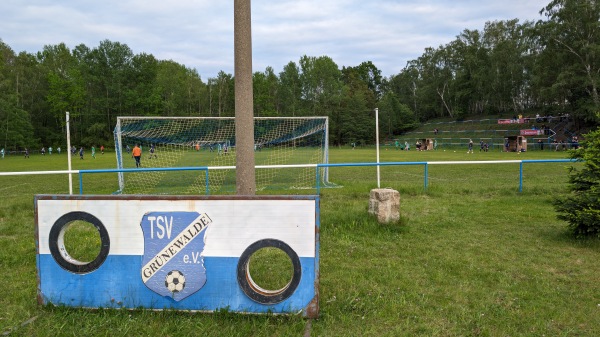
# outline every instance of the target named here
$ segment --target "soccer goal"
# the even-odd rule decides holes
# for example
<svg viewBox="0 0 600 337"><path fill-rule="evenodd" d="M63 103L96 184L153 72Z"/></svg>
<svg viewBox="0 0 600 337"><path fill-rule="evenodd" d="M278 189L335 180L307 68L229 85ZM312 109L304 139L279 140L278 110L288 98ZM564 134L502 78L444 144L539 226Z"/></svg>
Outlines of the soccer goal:
<svg viewBox="0 0 600 337"><path fill-rule="evenodd" d="M211 194L235 192L235 167L236 163L235 122L234 117L118 117L114 133L118 169L137 167L130 151L138 144L142 149L141 166L147 168L182 167L209 167L209 189ZM328 162L328 117L292 117L284 118L254 117L254 141L257 190L267 189L314 188L317 179L316 164ZM155 171L151 172L118 172L119 189L118 193L137 194L204 194L206 189L206 174L202 171ZM327 168L322 168L318 174L324 186L329 185Z"/></svg>

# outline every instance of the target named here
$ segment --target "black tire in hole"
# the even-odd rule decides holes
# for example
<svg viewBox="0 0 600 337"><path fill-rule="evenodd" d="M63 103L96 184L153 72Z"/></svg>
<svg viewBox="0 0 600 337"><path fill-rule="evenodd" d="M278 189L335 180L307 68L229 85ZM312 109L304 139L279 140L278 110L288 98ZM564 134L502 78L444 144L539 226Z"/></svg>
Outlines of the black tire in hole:
<svg viewBox="0 0 600 337"><path fill-rule="evenodd" d="M89 213L76 211L68 213L60 217L53 225L50 231L49 240L49 246L51 254L57 263L64 269L71 272L81 274L87 273L95 270L100 267L107 257L110 249L110 239L106 229L99 219Z"/></svg>
<svg viewBox="0 0 600 337"><path fill-rule="evenodd" d="M283 301L288 298L294 293L298 286L301 278L301 265L299 257L291 247L282 241L274 239L264 239L256 242L249 246L243 253L238 263L237 270L237 274L238 284L247 296L254 301L263 304L275 304ZM275 276L274 280L263 276L269 274L281 274ZM277 289L266 289L262 287L274 287ZM253 279L252 271L256 271ZM255 282L255 278L260 282Z"/></svg>

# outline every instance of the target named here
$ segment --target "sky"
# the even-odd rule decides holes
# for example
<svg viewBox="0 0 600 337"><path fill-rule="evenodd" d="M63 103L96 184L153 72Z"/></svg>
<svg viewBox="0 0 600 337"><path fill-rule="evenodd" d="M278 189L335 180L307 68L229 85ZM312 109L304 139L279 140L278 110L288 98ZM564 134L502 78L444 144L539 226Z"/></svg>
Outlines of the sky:
<svg viewBox="0 0 600 337"><path fill-rule="evenodd" d="M400 73L409 61L420 57L427 47L436 47L449 43L465 29L482 30L486 22L517 19L521 22L544 19L539 13L551 0L420 0L253 0L252 5L252 29L253 71L264 71L270 65L277 75L290 60L298 64L302 56L329 56L340 68L358 65L370 60L386 77ZM24 51L34 53L43 50L44 46L64 43L71 49L81 43L95 49L103 39L128 45L134 54L148 53L161 60L171 60L197 70L203 80L216 76L221 71L234 75L234 0L0 0L0 39L17 53Z"/></svg>

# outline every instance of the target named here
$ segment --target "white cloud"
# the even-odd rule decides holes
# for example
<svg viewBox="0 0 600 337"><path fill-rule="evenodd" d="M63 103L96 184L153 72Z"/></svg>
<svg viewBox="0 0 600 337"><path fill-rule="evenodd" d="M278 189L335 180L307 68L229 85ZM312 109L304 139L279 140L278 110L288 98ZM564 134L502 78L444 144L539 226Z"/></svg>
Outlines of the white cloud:
<svg viewBox="0 0 600 337"><path fill-rule="evenodd" d="M290 61L297 62L302 55L317 56L328 55L340 66L355 66L364 61L371 61L387 76L398 73L409 60L419 57L426 47L435 47L449 42L465 29L483 29L485 22L518 18L522 21L540 19L539 10L547 4L547 0L506 0L502 1L382 0L306 0L256 1L252 2L253 61L254 71L262 71L270 65L278 72ZM160 59L170 59L196 69L203 78L214 77L221 70L233 74L233 1L187 0L170 1L158 0L106 0L102 1L82 0L3 0L0 4L0 38L16 51L38 52L45 45L63 43L72 48L81 43L93 48L106 39L126 44L136 53L150 53Z"/></svg>

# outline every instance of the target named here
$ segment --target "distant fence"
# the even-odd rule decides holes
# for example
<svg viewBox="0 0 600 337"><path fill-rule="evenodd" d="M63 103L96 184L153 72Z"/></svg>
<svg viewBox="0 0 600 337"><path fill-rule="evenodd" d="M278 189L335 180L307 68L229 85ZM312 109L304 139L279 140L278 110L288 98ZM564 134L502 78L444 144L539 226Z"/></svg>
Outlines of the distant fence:
<svg viewBox="0 0 600 337"><path fill-rule="evenodd" d="M399 145L403 150L407 141L411 149L415 149L415 140L430 139L435 140L435 150L446 150L467 149L471 138L474 142L474 149L477 150L480 146L479 140L482 140L487 143L489 151L503 151L505 148L505 136L497 137L466 137L420 137L415 135L414 137L398 137ZM527 151L566 151L580 146L579 143L569 142L564 142L560 143L552 141L548 136L541 135L536 137L526 137L534 141L528 143L527 147ZM387 140L384 147L395 147L395 142ZM518 135L517 131L514 135Z"/></svg>
<svg viewBox="0 0 600 337"><path fill-rule="evenodd" d="M548 163L558 163L575 162L578 160L572 159L543 159L541 160L506 160L484 161L443 161L421 162L391 162L369 163L346 163L324 164L284 165L256 166L256 168L264 169L275 168L301 168L312 167L316 169L315 182L316 194L320 194L321 187L320 174L321 169L332 167L341 167L396 166L408 166L422 165L424 168L424 189L427 190L429 179L429 165L463 165L486 164L519 164L519 192L523 192L523 168L524 164ZM188 167L121 169L72 170L52 171L0 172L0 176L41 175L64 174L79 174L79 194L83 194L83 175L88 174L130 172L174 171L203 171L205 175L205 179L206 185L205 194L209 196L209 171L214 170L220 170L235 169L235 166L222 166L218 167Z"/></svg>
<svg viewBox="0 0 600 337"><path fill-rule="evenodd" d="M487 161L445 161L423 162L393 162L371 163L349 163L327 164L317 164L316 183L317 194L320 194L319 175L319 169L327 167L347 167L370 166L392 166L415 165L424 165L424 189L426 190L428 186L429 176L428 171L429 165L461 165L484 164L498 164L519 163L519 192L523 191L523 164L548 163L575 162L578 160L572 159L548 159L546 160L509 160Z"/></svg>

